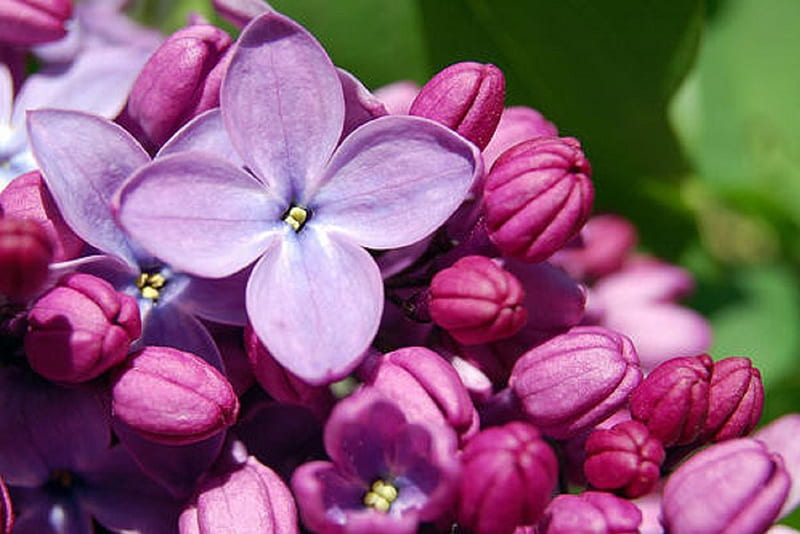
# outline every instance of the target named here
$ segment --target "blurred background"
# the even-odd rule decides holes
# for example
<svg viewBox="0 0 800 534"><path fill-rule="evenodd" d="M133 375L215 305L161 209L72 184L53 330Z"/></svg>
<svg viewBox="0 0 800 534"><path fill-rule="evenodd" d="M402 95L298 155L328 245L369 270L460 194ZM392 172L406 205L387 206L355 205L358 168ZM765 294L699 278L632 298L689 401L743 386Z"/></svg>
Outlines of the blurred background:
<svg viewBox="0 0 800 534"><path fill-rule="evenodd" d="M562 134L579 137L592 163L597 194L596 213L621 213L638 225L641 249L688 268L696 277L697 289L689 304L711 319L715 334L712 356L750 356L761 371L768 392L764 422L789 411L800 411L800 235L800 1L794 0L547 0L271 0L271 6L301 22L318 37L338 65L356 74L371 90L400 79L422 83L443 67L463 59L494 63L507 74L509 104L533 106L558 125ZM131 13L140 20L168 32L183 26L189 12L199 12L220 26L208 0L140 0L131 5ZM790 522L800 525L797 513Z"/></svg>

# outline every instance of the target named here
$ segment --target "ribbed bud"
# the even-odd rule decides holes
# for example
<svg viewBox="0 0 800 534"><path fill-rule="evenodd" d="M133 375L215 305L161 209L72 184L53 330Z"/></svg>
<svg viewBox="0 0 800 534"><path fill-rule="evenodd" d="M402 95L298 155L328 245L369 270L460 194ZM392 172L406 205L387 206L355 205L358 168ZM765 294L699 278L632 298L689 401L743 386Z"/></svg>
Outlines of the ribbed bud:
<svg viewBox="0 0 800 534"><path fill-rule="evenodd" d="M114 416L134 429L143 437L159 443L177 445L194 443L209 437L234 423L238 413L239 403L231 385L218 370L196 355L168 347L150 346L130 356L124 364L116 369L113 375L112 396L112 408Z"/></svg>
<svg viewBox="0 0 800 534"><path fill-rule="evenodd" d="M510 337L521 329L527 320L527 313L523 305L525 294L523 287L517 278L490 259L483 256L468 256L459 260L452 266L437 273L432 280L430 290L429 312L434 323L447 330L459 343L466 344L484 343Z"/></svg>
<svg viewBox="0 0 800 534"><path fill-rule="evenodd" d="M636 505L629 501L608 493L591 491L586 491L578 495L563 494L556 497L546 509L545 516L535 531L539 534L575 534L579 533L594 534L639 534L639 527L642 521L642 514Z"/></svg>
<svg viewBox="0 0 800 534"><path fill-rule="evenodd" d="M754 439L740 438L719 443L700 451L684 463L669 477L663 491L662 506L662 521L667 532L681 533L726 534L758 534L766 531L776 518L790 489L791 481L780 455L770 454L764 444Z"/></svg>
<svg viewBox="0 0 800 534"><path fill-rule="evenodd" d="M660 442L651 436L646 426L637 421L630 420L618 424L609 429L597 429L590 434L585 444L586 459L584 465L584 472L589 483L596 488L606 490L620 490L626 497L637 498L650 492L660 477L660 467L665 457L665 451Z"/></svg>
<svg viewBox="0 0 800 534"><path fill-rule="evenodd" d="M552 137L554 138L538 138L515 145L500 156L487 176L484 187L484 207L490 239L505 255L529 262L538 262L546 259L578 233L590 214L594 198L594 189L590 179L591 169L577 139Z"/></svg>
<svg viewBox="0 0 800 534"><path fill-rule="evenodd" d="M93 379L124 360L132 342L141 335L141 323L138 305L133 297L118 292L105 280L88 274L76 273L63 277L57 285L38 299L32 307L28 315L28 330L23 341L30 366L39 374L50 380L68 383L77 383Z"/></svg>
<svg viewBox="0 0 800 534"><path fill-rule="evenodd" d="M33 295L42 285L47 278L49 266L53 256L53 246L43 228L35 221L5 217L0 219L0 293L5 295L14 300L23 300Z"/></svg>
<svg viewBox="0 0 800 534"><path fill-rule="evenodd" d="M560 439L574 436L602 420L623 405L632 391L640 382L642 375L635 350L629 339L618 333L599 327L576 327L535 347L521 356L514 366L509 384L530 421L546 435Z"/></svg>
<svg viewBox="0 0 800 534"><path fill-rule="evenodd" d="M652 436L660 440L665 447L692 443L704 428L709 406L709 391L713 362L707 354L694 357L682 357L671 359L657 366L631 394L630 409L633 418L644 423L648 428Z"/></svg>
<svg viewBox="0 0 800 534"><path fill-rule="evenodd" d="M194 116L219 105L219 90L226 68L225 53L233 42L225 31L208 24L194 24L177 31L158 48L146 63L134 84L127 105L127 115L140 129L146 142L155 147L160 146L181 126Z"/></svg>
<svg viewBox="0 0 800 534"><path fill-rule="evenodd" d="M72 4L70 0L3 0L0 4L0 43L15 45L29 46L57 40L66 35L65 22L70 18L72 11Z"/></svg>
<svg viewBox="0 0 800 534"><path fill-rule="evenodd" d="M481 149L485 148L497 128L503 109L505 97L505 79L501 70L493 65L470 62L462 62L450 66L442 70L423 86L410 108L409 114L431 119L441 123L465 137Z"/></svg>
<svg viewBox="0 0 800 534"><path fill-rule="evenodd" d="M709 390L709 407L704 428L701 434L701 440L720 441L748 435L757 426L762 413L764 401L764 390L759 370L753 367L749 358L741 357L729 357L714 363Z"/></svg>
<svg viewBox="0 0 800 534"><path fill-rule="evenodd" d="M463 465L458 512L458 523L476 534L512 534L517 526L533 524L538 521L551 497L557 481L558 463L555 454L533 426L520 422L513 422L501 427L492 427L482 431L469 441L462 454Z"/></svg>

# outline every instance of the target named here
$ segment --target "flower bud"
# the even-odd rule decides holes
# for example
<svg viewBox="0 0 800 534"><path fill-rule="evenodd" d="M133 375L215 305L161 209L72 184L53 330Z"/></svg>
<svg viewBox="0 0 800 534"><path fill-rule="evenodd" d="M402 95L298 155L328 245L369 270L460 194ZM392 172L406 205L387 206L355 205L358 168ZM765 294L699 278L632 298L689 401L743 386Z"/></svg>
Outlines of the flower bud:
<svg viewBox="0 0 800 534"><path fill-rule="evenodd" d="M132 342L141 335L141 322L138 306L134 297L118 292L106 281L88 274L76 273L63 277L54 288L47 292L35 302L28 315L28 328L24 343L30 365L39 374L50 380L69 383L76 383L91 380L124 360Z"/></svg>
<svg viewBox="0 0 800 534"><path fill-rule="evenodd" d="M692 443L703 430L708 410L709 402L708 398L713 362L707 354L694 357L682 357L671 359L657 366L631 394L630 409L633 419L643 422L648 428L652 436L660 440L665 447Z"/></svg>
<svg viewBox="0 0 800 534"><path fill-rule="evenodd" d="M482 152L486 168L489 169L501 154L518 143L539 137L553 137L558 136L558 130L554 124L549 121L537 110L523 106L514 106L504 109L496 130L489 143Z"/></svg>
<svg viewBox="0 0 800 534"><path fill-rule="evenodd" d="M146 63L134 84L127 105L127 119L132 120L141 131L145 142L157 147L164 143L176 130L194 116L219 105L219 90L227 65L225 55L232 42L230 36L222 30L208 24L194 24L177 31L158 48Z"/></svg>
<svg viewBox="0 0 800 534"><path fill-rule="evenodd" d="M478 431L478 417L467 390L452 365L438 354L424 347L407 347L366 360L362 368L362 377L367 385L395 402L410 422L450 426L462 440L466 440Z"/></svg>
<svg viewBox="0 0 800 534"><path fill-rule="evenodd" d="M410 114L431 119L441 123L465 137L481 149L485 148L494 133L503 110L505 95L505 81L502 71L493 65L470 62L461 62L445 68L424 85L411 106Z"/></svg>
<svg viewBox="0 0 800 534"><path fill-rule="evenodd" d="M649 493L660 478L660 467L665 457L665 452L661 443L650 435L647 427L637 421L629 420L616 425L610 429L597 429L590 434L585 444L586 459L584 465L584 472L590 484L598 489L609 490L621 490L627 497L636 498Z"/></svg>
<svg viewBox="0 0 800 534"><path fill-rule="evenodd" d="M491 240L505 255L529 262L538 262L546 259L576 234L587 220L593 204L594 192L590 178L591 170L578 141L572 138L555 138L538 138L518 144L502 154L491 169L484 186L484 210Z"/></svg>
<svg viewBox="0 0 800 534"><path fill-rule="evenodd" d="M12 504L8 489L5 484L2 477L0 477L0 534L10 534L14 525L14 516Z"/></svg>
<svg viewBox="0 0 800 534"><path fill-rule="evenodd" d="M563 494L556 497L547 508L537 531L540 534L638 534L642 518L641 511L631 502L608 493L591 491L586 491L577 495Z"/></svg>
<svg viewBox="0 0 800 534"><path fill-rule="evenodd" d="M704 428L700 435L703 442L708 440L716 442L748 435L757 425L761 417L764 401L764 389L758 369L754 368L749 358L741 357L729 357L714 363L709 390L709 406Z"/></svg>
<svg viewBox="0 0 800 534"><path fill-rule="evenodd" d="M791 481L780 455L770 454L764 444L754 439L742 438L718 443L699 452L685 462L669 477L663 490L662 505L662 520L666 531L678 533L701 532L705 534L756 534L764 532L777 516L789 491Z"/></svg>
<svg viewBox="0 0 800 534"><path fill-rule="evenodd" d="M538 521L546 506L556 485L558 473L558 464L555 454L533 426L522 422L513 422L501 427L492 427L482 431L468 442L462 454L463 469L460 487L460 497L457 522L475 534L512 534L517 526L533 524Z"/></svg>
<svg viewBox="0 0 800 534"><path fill-rule="evenodd" d="M227 472L206 477L199 485L198 494L194 501L181 515L179 526L179 534L222 532L231 534L259 532L268 532L272 534L298 534L297 514L294 500L289 489L277 474L250 456L244 463Z"/></svg>
<svg viewBox="0 0 800 534"><path fill-rule="evenodd" d="M5 295L14 300L23 300L33 295L42 285L47 277L51 260L53 256L53 247L44 230L38 223L28 220L5 217L0 219L0 293Z"/></svg>
<svg viewBox="0 0 800 534"><path fill-rule="evenodd" d="M129 356L125 363L114 371L112 383L112 409L115 416L149 440L170 445L180 445L198 442L213 435L234 423L238 413L239 403L231 385L219 371L198 356L169 347L150 346Z"/></svg>
<svg viewBox="0 0 800 534"><path fill-rule="evenodd" d="M509 384L531 422L547 435L559 439L574 436L605 418L626 402L630 393L640 382L642 375L635 350L629 339L618 333L599 327L576 327L535 347L522 355L513 368Z"/></svg>
<svg viewBox="0 0 800 534"><path fill-rule="evenodd" d="M53 263L78 258L85 246L85 242L73 232L64 220L42 178L41 172L37 170L16 177L0 194L0 211L5 217L9 217L33 220L38 223L45 231L53 246Z"/></svg>
<svg viewBox="0 0 800 534"><path fill-rule="evenodd" d="M525 293L519 280L492 260L483 256L468 256L459 260L451 267L438 272L431 282L430 291L429 312L434 323L447 330L459 343L466 344L485 343L509 337L519 331L527 320L527 313L523 305Z"/></svg>
<svg viewBox="0 0 800 534"><path fill-rule="evenodd" d="M580 231L579 237L575 239L576 243L571 243L555 253L550 261L561 267L572 276L580 280L595 280L619 270L635 246L637 239L637 231L633 224L627 220L617 215L600 215L591 217Z"/></svg>
<svg viewBox="0 0 800 534"><path fill-rule="evenodd" d="M4 0L0 5L0 43L27 46L58 40L66 35L65 22L70 18L72 10L71 0Z"/></svg>

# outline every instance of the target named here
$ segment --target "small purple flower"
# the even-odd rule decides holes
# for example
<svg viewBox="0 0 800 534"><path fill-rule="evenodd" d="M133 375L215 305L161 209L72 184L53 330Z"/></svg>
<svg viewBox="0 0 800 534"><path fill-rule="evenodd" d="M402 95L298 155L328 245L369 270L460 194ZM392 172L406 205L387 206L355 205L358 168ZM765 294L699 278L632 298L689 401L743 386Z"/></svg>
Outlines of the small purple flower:
<svg viewBox="0 0 800 534"><path fill-rule="evenodd" d="M302 465L294 472L291 485L300 507L301 517L308 528L315 532L334 534L373 533L410 534L415 532L419 522L437 520L450 509L454 501L460 468L455 455L456 441L454 433L447 427L436 428L409 423L400 410L393 403L370 391L361 391L342 401L335 407L325 429L325 447L333 462L316 461Z"/></svg>
<svg viewBox="0 0 800 534"><path fill-rule="evenodd" d="M245 164L245 169L213 154L196 152L163 156L133 175L118 196L118 216L126 230L151 253L182 271L210 278L226 277L255 262L246 291L246 309L254 329L277 361L308 382L323 383L342 377L356 366L378 330L383 303L383 285L378 267L363 247L381 249L405 246L426 237L456 209L482 168L477 148L443 126L421 118L387 116L370 121L352 133L337 147L346 116L341 78L320 44L300 26L277 13L269 12L254 20L242 33L233 54L221 91L221 113L230 142Z"/></svg>

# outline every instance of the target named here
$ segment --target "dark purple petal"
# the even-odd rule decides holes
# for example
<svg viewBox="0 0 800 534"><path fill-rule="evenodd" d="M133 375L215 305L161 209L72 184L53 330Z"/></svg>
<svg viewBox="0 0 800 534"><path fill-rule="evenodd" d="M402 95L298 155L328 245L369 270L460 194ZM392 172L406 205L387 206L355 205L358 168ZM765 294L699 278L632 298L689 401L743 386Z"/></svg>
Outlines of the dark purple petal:
<svg viewBox="0 0 800 534"><path fill-rule="evenodd" d="M300 378L312 383L325 383L343 377L357 365L377 332L383 303L383 286L378 268L367 252L335 234L319 231L310 224L296 234L287 224L284 237L274 245L254 267L246 292L247 310L255 332L278 362Z"/></svg>
<svg viewBox="0 0 800 534"><path fill-rule="evenodd" d="M393 248L414 243L432 232L448 218L461 203L473 182L482 170L480 155L473 145L438 123L417 117L387 116L370 121L347 138L335 153L325 173L323 184L310 205L317 223L346 234L361 245L372 248Z"/></svg>
<svg viewBox="0 0 800 534"><path fill-rule="evenodd" d="M351 132L363 124L375 118L389 114L381 101L377 98L353 75L342 69L337 70L342 86L345 102L345 114L344 125L341 137L343 139L348 136Z"/></svg>
<svg viewBox="0 0 800 534"><path fill-rule="evenodd" d="M66 222L83 239L103 252L120 257L135 266L136 256L124 234L117 224L111 212L111 197L127 177L149 161L149 156L125 130L109 121L85 113L59 110L30 111L28 122L30 143L48 187Z"/></svg>
<svg viewBox="0 0 800 534"><path fill-rule="evenodd" d="M180 296L179 306L184 310L194 315L219 323L243 326L247 321L245 310L245 287L250 274L250 269L245 269L228 277L217 279L190 277L189 283Z"/></svg>
<svg viewBox="0 0 800 534"><path fill-rule="evenodd" d="M83 509L77 501L68 497L49 494L41 488L31 489L22 489L12 488L12 498L22 512L16 517L13 534L94 534L91 517L87 511Z"/></svg>
<svg viewBox="0 0 800 534"><path fill-rule="evenodd" d="M274 12L268 12L251 22L241 34L221 90L222 115L232 142L249 167L274 190L277 196L302 203L309 202L308 192L316 189L315 185L341 134L345 114L342 89L337 72L323 48L307 31L291 20Z"/></svg>
<svg viewBox="0 0 800 534"><path fill-rule="evenodd" d="M199 276L216 278L227 276L244 268L260 255L274 237L276 229L285 226L279 218L287 206L281 204L251 175L223 160L200 152L187 152L160 158L136 173L124 186L115 200L121 224L139 244L176 269Z"/></svg>
<svg viewBox="0 0 800 534"><path fill-rule="evenodd" d="M199 320L175 305L154 306L150 311L144 325L142 336L136 347L144 347L150 345L167 346L196 354L218 369L223 369L222 358L213 339L207 329Z"/></svg>

